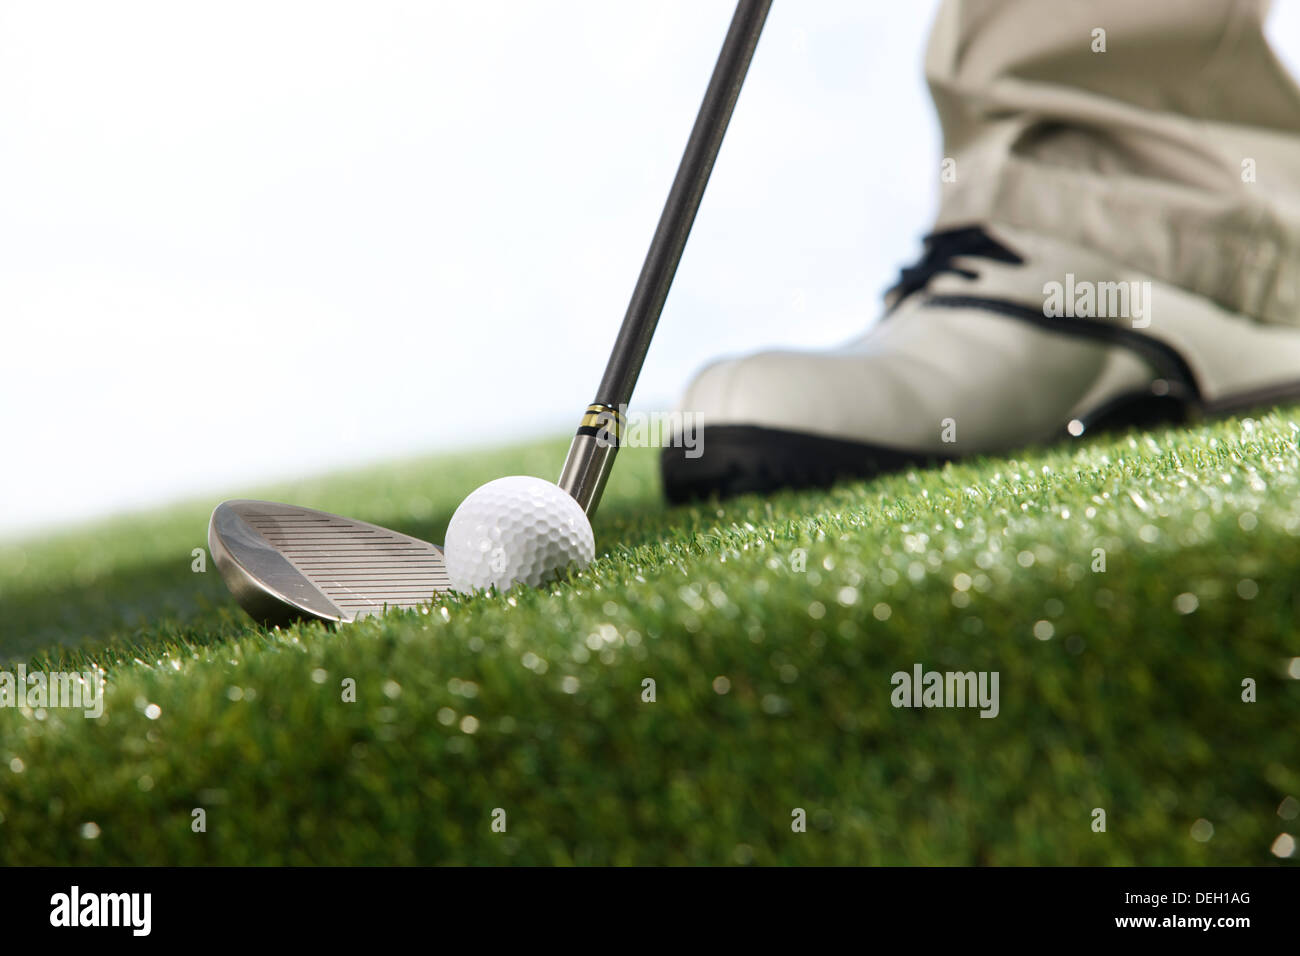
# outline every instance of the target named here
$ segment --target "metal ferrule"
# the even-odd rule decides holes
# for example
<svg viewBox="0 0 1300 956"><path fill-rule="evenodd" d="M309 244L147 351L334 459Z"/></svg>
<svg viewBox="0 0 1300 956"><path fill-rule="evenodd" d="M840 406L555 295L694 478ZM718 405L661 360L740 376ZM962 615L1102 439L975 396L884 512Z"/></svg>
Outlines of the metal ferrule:
<svg viewBox="0 0 1300 956"><path fill-rule="evenodd" d="M617 453L622 426L619 411L609 406L590 405L585 413L565 459L558 485L575 499L590 518L598 505Z"/></svg>

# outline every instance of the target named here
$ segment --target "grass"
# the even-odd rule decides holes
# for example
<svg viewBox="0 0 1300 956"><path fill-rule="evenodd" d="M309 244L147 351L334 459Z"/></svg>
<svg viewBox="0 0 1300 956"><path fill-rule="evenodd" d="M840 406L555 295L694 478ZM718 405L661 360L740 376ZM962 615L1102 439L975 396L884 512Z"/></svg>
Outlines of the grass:
<svg viewBox="0 0 1300 956"><path fill-rule="evenodd" d="M122 519L45 540L0 544L0 659L61 671L102 665L109 680L104 717L0 709L0 864L530 863L1271 864L1278 834L1300 830L1299 670L1300 413L1285 408L1257 418L1130 435L810 491L668 510L659 500L653 451L625 451L596 522L598 561L549 589L444 600L429 613L396 614L335 630L312 624L268 632L241 617L213 568L191 570L212 501ZM256 491L439 539L456 502L479 483L508 472L554 476L564 440L442 458ZM1001 712L991 720L970 709L895 709L890 675L919 663L929 670L998 671ZM1256 702L1242 702L1244 679L1256 682ZM1105 810L1106 832L1094 832L1094 808ZM355 681L356 702L342 700L344 680ZM807 832L791 827L802 808Z"/></svg>

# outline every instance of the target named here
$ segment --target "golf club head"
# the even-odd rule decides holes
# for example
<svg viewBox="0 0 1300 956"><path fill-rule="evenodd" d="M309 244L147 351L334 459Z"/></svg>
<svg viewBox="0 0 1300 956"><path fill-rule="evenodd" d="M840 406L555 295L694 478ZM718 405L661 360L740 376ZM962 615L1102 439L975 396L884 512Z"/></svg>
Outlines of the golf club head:
<svg viewBox="0 0 1300 956"><path fill-rule="evenodd" d="M298 506L255 500L233 500L222 503L213 511L208 534L209 551L234 598L252 618L266 624L283 624L302 619L348 622L393 608L414 608L429 603L436 593L451 589L440 547L372 524Z"/></svg>

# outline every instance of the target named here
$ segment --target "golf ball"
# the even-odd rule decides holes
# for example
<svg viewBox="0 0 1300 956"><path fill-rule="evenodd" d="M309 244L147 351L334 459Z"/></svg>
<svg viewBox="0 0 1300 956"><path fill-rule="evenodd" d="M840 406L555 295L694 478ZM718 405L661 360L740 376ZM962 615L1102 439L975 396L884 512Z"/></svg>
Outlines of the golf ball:
<svg viewBox="0 0 1300 956"><path fill-rule="evenodd" d="M502 591L519 582L538 587L568 565L583 567L594 557L594 536L588 519L577 502L557 485L536 477L514 476L493 480L471 493L455 511L448 527L444 551L447 570L453 590L468 593L493 586Z"/></svg>

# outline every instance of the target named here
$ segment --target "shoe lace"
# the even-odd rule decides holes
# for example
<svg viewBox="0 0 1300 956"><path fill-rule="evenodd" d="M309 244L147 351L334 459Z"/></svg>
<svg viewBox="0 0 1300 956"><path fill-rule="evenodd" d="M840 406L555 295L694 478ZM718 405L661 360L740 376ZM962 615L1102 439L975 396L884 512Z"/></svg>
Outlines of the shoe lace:
<svg viewBox="0 0 1300 956"><path fill-rule="evenodd" d="M941 273L950 272L972 279L977 278L978 273L954 264L956 257L978 257L1020 265L1025 261L1016 253L992 237L980 226L969 226L931 233L923 238L924 252L917 262L902 269L898 281L885 293L894 304L925 288L933 277Z"/></svg>

